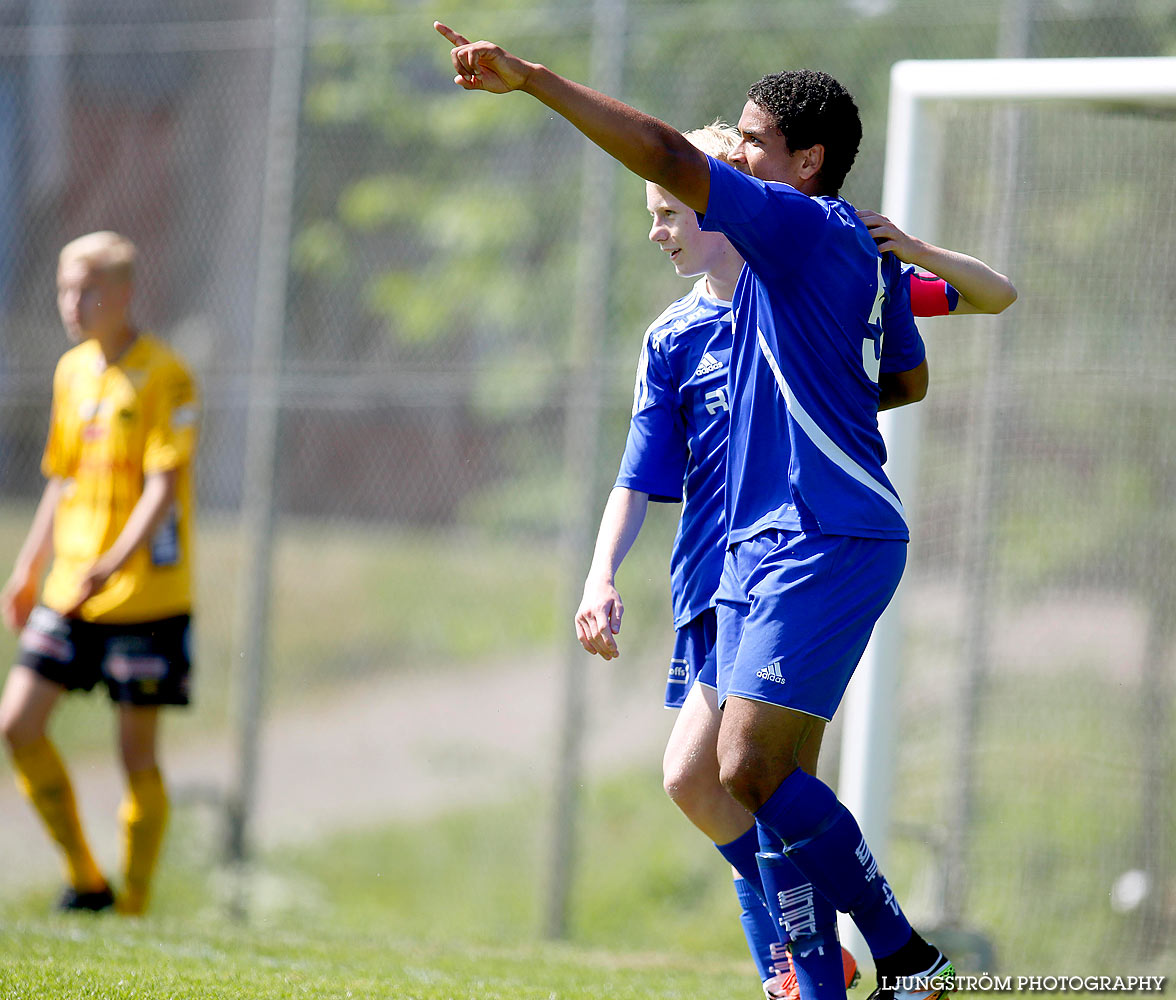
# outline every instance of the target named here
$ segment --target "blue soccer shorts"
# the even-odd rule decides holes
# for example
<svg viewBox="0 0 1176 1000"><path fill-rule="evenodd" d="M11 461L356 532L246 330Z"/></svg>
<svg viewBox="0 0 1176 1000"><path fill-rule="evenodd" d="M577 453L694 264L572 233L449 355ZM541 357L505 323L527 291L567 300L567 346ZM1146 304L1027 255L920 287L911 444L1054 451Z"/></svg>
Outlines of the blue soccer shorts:
<svg viewBox="0 0 1176 1000"><path fill-rule="evenodd" d="M36 606L21 634L18 662L69 691L91 691L99 681L104 682L111 701L141 706L188 705L190 664L189 646L190 616L186 614L149 622L130 624L93 623L74 618L66 618L44 606Z"/></svg>
<svg viewBox="0 0 1176 1000"><path fill-rule="evenodd" d="M717 635L717 624L715 608L710 608L698 615L685 625L676 630L674 647L668 672L664 703L666 708L681 708L692 685L696 682L714 689L717 684L716 643Z"/></svg>
<svg viewBox="0 0 1176 1000"><path fill-rule="evenodd" d="M730 695L778 705L831 721L864 650L875 624L895 592L905 566L907 543L901 540L826 535L816 532L769 530L732 546L727 553L718 593L718 693L720 706Z"/></svg>

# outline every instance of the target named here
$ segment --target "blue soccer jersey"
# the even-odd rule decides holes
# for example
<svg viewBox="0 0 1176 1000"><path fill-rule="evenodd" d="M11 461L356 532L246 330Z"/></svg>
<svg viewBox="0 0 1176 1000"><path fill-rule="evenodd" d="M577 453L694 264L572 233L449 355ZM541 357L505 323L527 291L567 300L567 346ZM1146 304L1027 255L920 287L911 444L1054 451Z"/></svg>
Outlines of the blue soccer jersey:
<svg viewBox="0 0 1176 1000"><path fill-rule="evenodd" d="M616 485L649 494L652 500L664 502L684 501L671 557L671 594L675 628L680 628L713 605L726 545L724 526L724 486L728 431L728 370L731 348L731 304L708 295L705 278L700 278L691 292L668 307L646 331L638 364L632 419Z"/></svg>
<svg viewBox="0 0 1176 1000"><path fill-rule="evenodd" d="M710 157L710 192L702 229L723 232L747 262L735 292L730 392L732 410L726 484L726 511L730 543L741 542L767 529L818 530L826 534L905 539L909 537L901 503L883 470L886 449L878 427L879 372L907 371L921 364L926 352L912 318L907 281L901 279L901 264L893 254L882 255L850 204L839 198L805 196L787 184L760 181Z"/></svg>

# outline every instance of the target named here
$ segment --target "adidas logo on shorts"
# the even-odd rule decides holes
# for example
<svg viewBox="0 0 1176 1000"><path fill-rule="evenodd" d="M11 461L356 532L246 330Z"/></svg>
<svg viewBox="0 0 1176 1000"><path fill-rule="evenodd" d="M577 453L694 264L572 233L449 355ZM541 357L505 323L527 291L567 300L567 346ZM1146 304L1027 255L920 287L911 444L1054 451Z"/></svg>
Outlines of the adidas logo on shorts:
<svg viewBox="0 0 1176 1000"><path fill-rule="evenodd" d="M782 673L779 659L771 662L768 666L757 671L756 676L762 679L768 680L783 685L786 681Z"/></svg>

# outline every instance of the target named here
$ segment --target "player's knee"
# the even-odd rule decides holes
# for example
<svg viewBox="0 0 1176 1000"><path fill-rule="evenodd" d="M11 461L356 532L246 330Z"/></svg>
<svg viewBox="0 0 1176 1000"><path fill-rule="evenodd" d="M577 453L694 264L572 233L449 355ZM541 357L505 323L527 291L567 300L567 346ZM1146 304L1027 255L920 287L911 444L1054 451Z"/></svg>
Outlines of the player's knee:
<svg viewBox="0 0 1176 1000"><path fill-rule="evenodd" d="M719 774L720 782L728 794L747 809L754 811L763 802L757 798L756 791L759 783L757 779L755 762L752 757L737 750L729 750L720 757L720 767Z"/></svg>
<svg viewBox="0 0 1176 1000"><path fill-rule="evenodd" d="M0 705L0 733L9 748L15 750L34 742L42 736L42 730L26 717L6 706Z"/></svg>
<svg viewBox="0 0 1176 1000"><path fill-rule="evenodd" d="M132 738L125 736L120 740L120 755L124 770L128 774L155 769L158 765L154 741Z"/></svg>
<svg viewBox="0 0 1176 1000"><path fill-rule="evenodd" d="M703 807L709 793L713 790L715 783L714 773L705 775L688 759L667 756L663 763L663 787L670 799L688 816Z"/></svg>
<svg viewBox="0 0 1176 1000"><path fill-rule="evenodd" d="M768 800L779 785L795 768L795 764L787 769L781 768L777 762L765 759L762 755L754 752L742 752L736 747L720 756L720 781L727 793L749 811L754 813Z"/></svg>

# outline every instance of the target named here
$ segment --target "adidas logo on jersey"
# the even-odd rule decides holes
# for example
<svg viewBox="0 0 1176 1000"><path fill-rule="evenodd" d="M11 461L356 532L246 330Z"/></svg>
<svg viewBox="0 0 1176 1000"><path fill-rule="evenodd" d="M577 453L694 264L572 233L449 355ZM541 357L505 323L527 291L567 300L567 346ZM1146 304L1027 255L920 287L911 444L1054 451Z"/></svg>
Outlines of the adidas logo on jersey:
<svg viewBox="0 0 1176 1000"><path fill-rule="evenodd" d="M723 367L722 362L717 359L709 352L705 352L700 361L695 373L695 377L703 376L711 373Z"/></svg>
<svg viewBox="0 0 1176 1000"><path fill-rule="evenodd" d="M757 671L756 676L762 679L768 680L782 685L787 683L782 673L779 659L771 662L768 666Z"/></svg>

